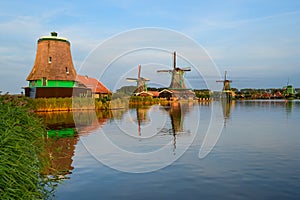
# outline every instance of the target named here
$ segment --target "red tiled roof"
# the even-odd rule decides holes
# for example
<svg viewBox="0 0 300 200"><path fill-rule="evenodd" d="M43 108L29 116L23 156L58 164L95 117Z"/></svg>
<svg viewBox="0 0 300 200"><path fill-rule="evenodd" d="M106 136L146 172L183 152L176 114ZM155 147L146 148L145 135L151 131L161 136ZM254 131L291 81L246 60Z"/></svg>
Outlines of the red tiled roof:
<svg viewBox="0 0 300 200"><path fill-rule="evenodd" d="M80 83L81 84L85 85L86 87L91 89L93 93L107 94L111 94L111 91L107 88L99 81L97 79L93 78L87 76L77 75L76 81Z"/></svg>
<svg viewBox="0 0 300 200"><path fill-rule="evenodd" d="M143 91L135 94L138 96L152 96L154 95L150 92Z"/></svg>
<svg viewBox="0 0 300 200"><path fill-rule="evenodd" d="M159 92L157 91L148 91L148 93L152 94L153 97L158 97L159 96Z"/></svg>
<svg viewBox="0 0 300 200"><path fill-rule="evenodd" d="M163 90L159 92L159 94L164 92L173 93L173 91L172 90L164 89Z"/></svg>

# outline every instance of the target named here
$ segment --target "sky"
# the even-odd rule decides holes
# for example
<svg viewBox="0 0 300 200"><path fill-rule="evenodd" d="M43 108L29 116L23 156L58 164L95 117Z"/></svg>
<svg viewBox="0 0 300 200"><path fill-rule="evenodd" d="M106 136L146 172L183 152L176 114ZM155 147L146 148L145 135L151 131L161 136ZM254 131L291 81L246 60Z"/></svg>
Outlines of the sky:
<svg viewBox="0 0 300 200"><path fill-rule="evenodd" d="M201 46L215 65L220 74L227 70L229 79L233 80L232 87L241 88L282 88L288 81L296 87L300 87L300 0L287 0L283 1L275 0L213 0L209 1L199 0L176 1L172 0L153 0L149 1L143 0L62 1L37 1L33 0L23 1L0 1L0 92L21 93L23 87L28 85L26 79L34 63L38 38L56 30L61 37L67 37L71 43L71 50L75 69L80 72L83 65L102 43L122 33L146 27L153 27L182 34L188 37ZM187 81L194 82L190 85L195 88L202 88L201 80L192 72L186 74ZM116 85L116 80L112 80L108 77L97 77L112 90ZM154 63L165 68L172 65L171 54L161 53L169 58L170 63L157 59ZM174 38L168 38L174 50L180 49L181 43ZM143 58L149 61L149 54L145 54L146 57L139 57L139 61L148 66L151 61L143 62ZM128 73L123 74L123 78L137 73L132 68L128 68ZM182 64L185 56L179 51L179 63ZM85 71L86 75L93 76L93 72ZM130 62L131 67L135 67L138 63ZM155 85L155 77L149 84ZM159 44L161 36L154 41ZM168 76L164 75L162 79L167 80ZM104 52L108 55L113 52L108 51ZM145 66L142 72L148 72ZM139 41L144 38L140 36Z"/></svg>

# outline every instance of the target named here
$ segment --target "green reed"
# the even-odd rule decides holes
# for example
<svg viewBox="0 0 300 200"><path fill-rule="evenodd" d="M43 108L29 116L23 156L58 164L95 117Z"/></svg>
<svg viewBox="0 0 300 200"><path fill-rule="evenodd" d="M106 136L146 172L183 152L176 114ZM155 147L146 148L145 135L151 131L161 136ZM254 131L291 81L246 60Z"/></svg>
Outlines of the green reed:
<svg viewBox="0 0 300 200"><path fill-rule="evenodd" d="M46 184L40 174L40 170L44 167L45 163L40 156L40 154L43 150L44 144L44 137L46 133L44 128L41 122L34 114L29 112L28 103L27 99L6 97L3 94L0 98L0 199L42 199L47 197L48 193L44 186Z"/></svg>
<svg viewBox="0 0 300 200"><path fill-rule="evenodd" d="M143 96L132 96L131 98L130 96L129 104L132 105L151 105L163 103L167 101L168 100L157 98L153 98L149 96L141 97Z"/></svg>
<svg viewBox="0 0 300 200"><path fill-rule="evenodd" d="M35 109L35 111L42 112L64 111L81 110L88 110L92 109L101 110L105 110L110 109L110 103L109 101L105 101L101 99L85 98L79 98L73 97L75 98L42 98L34 99L32 100L32 104Z"/></svg>

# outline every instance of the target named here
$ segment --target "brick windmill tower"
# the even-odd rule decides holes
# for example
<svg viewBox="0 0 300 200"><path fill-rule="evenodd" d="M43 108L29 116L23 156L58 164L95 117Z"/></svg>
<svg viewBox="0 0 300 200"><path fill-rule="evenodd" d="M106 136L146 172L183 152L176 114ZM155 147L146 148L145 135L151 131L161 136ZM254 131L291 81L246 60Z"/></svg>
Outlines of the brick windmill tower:
<svg viewBox="0 0 300 200"><path fill-rule="evenodd" d="M70 43L67 38L59 37L56 32L52 32L50 36L44 36L39 38L37 42L37 48L35 61L32 69L26 80L29 81L29 86L25 88L25 95L32 98L49 97L71 97L74 89L76 85L76 77L77 75L73 65L71 53L70 48ZM82 93L86 93L88 89L76 87L77 92Z"/></svg>

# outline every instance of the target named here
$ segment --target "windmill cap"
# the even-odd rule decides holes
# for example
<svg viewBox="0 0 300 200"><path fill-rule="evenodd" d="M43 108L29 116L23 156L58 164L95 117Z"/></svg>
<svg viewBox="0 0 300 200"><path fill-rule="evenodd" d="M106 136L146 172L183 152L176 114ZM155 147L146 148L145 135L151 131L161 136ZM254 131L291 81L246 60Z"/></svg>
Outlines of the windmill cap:
<svg viewBox="0 0 300 200"><path fill-rule="evenodd" d="M66 42L70 44L70 43L67 38L63 37L58 37L58 33L53 31L53 32L50 33L50 36L43 36L39 38L38 42L45 40L51 40L62 41Z"/></svg>
<svg viewBox="0 0 300 200"><path fill-rule="evenodd" d="M51 36L57 37L58 33L56 32L51 32Z"/></svg>

